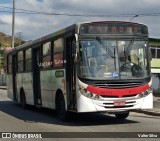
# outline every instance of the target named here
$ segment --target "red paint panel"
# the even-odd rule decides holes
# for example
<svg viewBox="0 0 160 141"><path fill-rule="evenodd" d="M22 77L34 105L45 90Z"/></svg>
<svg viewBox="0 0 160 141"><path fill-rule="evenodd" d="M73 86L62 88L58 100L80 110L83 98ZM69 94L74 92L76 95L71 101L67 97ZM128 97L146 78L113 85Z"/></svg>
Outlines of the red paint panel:
<svg viewBox="0 0 160 141"><path fill-rule="evenodd" d="M115 96L122 97L128 95L138 94L145 91L149 88L149 86L147 83L146 85L132 88L117 89L101 88L90 86L86 87L88 88L86 89L92 93L104 96Z"/></svg>

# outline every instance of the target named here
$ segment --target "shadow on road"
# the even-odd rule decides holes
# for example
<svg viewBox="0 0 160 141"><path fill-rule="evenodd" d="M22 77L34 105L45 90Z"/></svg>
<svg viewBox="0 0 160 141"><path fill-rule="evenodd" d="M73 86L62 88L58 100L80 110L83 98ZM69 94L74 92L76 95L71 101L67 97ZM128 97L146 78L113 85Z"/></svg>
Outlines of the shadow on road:
<svg viewBox="0 0 160 141"><path fill-rule="evenodd" d="M158 97L160 98L160 89L156 91L153 91L153 96Z"/></svg>
<svg viewBox="0 0 160 141"><path fill-rule="evenodd" d="M11 101L0 101L0 111L19 119L29 123L39 123L37 122L52 124L67 126L86 126L103 125L107 125L120 124L137 123L137 121L129 120L130 119L123 120L119 120L117 119L113 116L100 113L92 113L78 114L74 114L72 113L70 118L69 121L65 122L60 121L57 117L56 114L56 112L52 110L44 108L40 109L38 109L32 106L28 106L26 110L22 109L20 104L15 103Z"/></svg>

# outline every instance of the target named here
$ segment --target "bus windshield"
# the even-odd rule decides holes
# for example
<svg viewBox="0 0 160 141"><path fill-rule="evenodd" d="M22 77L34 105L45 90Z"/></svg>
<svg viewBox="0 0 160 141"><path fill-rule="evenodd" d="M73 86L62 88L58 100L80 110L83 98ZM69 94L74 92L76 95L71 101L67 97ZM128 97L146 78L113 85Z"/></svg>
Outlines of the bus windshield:
<svg viewBox="0 0 160 141"><path fill-rule="evenodd" d="M82 40L80 41L79 62L79 69L78 69L80 77L98 80L107 79L137 79L141 78L148 77L150 72L149 69L149 61L147 53L147 45L148 47L147 41L141 40L137 40L133 38L129 39L113 40L106 40L106 39L102 41L103 43L95 39L96 40Z"/></svg>

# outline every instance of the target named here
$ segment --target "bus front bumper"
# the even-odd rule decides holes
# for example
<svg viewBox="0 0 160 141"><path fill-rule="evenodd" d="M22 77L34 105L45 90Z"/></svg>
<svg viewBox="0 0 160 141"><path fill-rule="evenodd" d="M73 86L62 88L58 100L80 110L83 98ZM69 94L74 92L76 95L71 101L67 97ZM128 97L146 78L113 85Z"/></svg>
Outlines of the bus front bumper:
<svg viewBox="0 0 160 141"><path fill-rule="evenodd" d="M105 98L102 100L95 100L87 97L79 93L79 96L77 102L77 112L81 113L82 112L115 112L125 111L137 109L152 109L153 107L153 97L152 93L142 98Z"/></svg>

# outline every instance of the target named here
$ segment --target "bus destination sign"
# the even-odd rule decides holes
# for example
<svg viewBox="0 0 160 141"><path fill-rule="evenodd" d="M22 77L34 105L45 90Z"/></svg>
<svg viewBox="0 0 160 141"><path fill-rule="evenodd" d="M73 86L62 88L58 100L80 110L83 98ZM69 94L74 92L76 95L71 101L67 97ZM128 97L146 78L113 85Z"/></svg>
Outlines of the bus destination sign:
<svg viewBox="0 0 160 141"><path fill-rule="evenodd" d="M80 34L120 34L135 35L139 35L143 34L144 35L148 35L148 30L146 26L145 25L130 23L110 23L100 24L96 23L98 24L85 24L80 27Z"/></svg>

